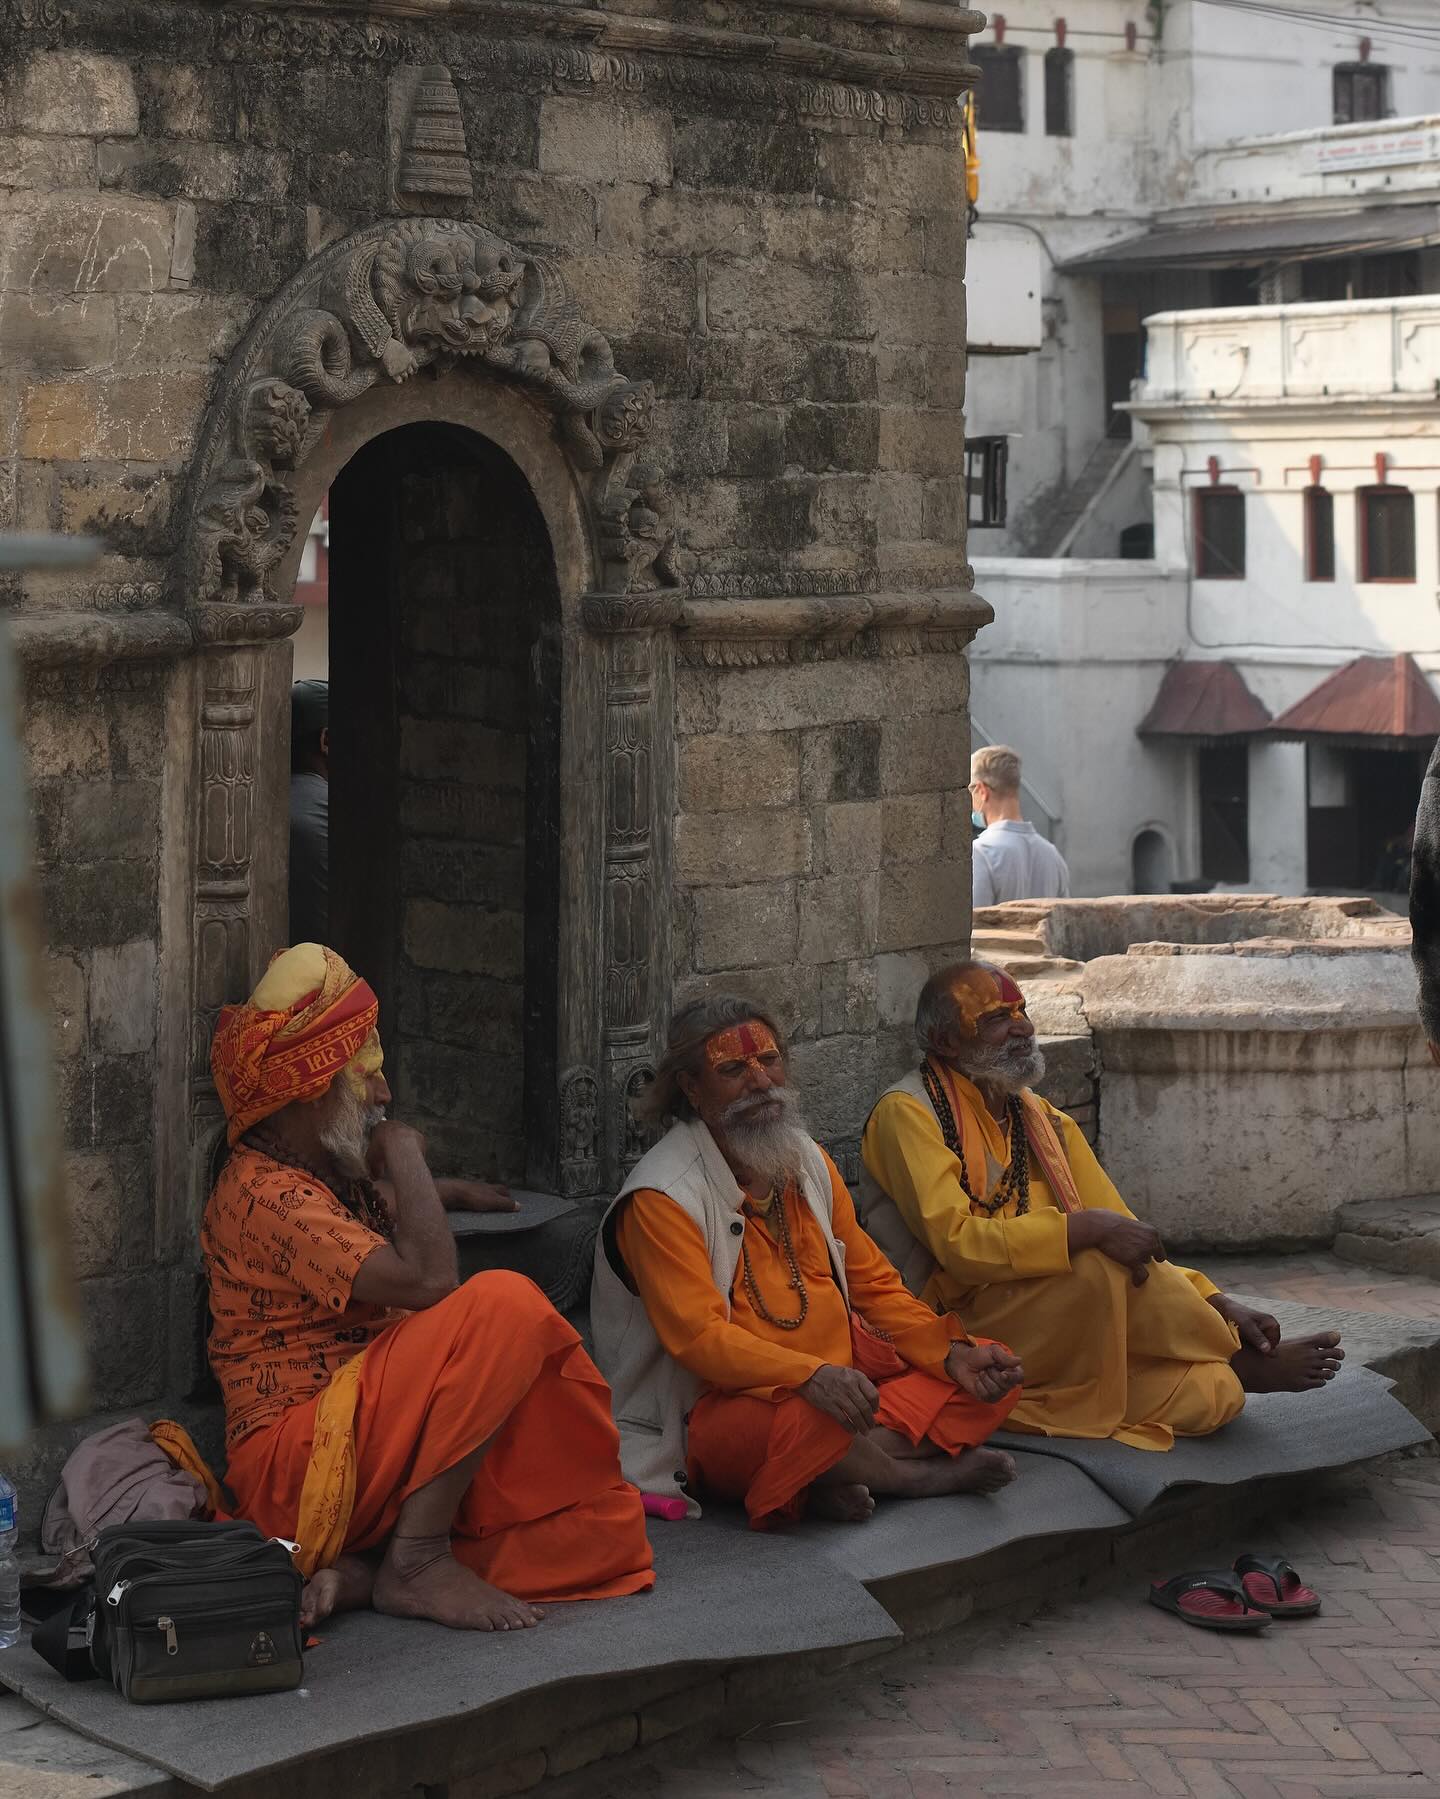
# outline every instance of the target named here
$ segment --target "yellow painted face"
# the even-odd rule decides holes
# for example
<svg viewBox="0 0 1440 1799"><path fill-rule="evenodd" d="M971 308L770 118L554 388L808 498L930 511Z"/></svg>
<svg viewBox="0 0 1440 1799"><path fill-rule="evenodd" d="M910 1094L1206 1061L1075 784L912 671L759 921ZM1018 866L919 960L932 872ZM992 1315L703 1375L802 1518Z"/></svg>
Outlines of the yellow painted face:
<svg viewBox="0 0 1440 1799"><path fill-rule="evenodd" d="M382 1046L377 1030L372 1030L369 1037L361 1049L341 1072L355 1097L363 1102L367 1096L367 1083L382 1071L384 1059Z"/></svg>
<svg viewBox="0 0 1440 1799"><path fill-rule="evenodd" d="M977 966L961 970L950 983L949 995L954 1005L957 1020L966 1036L977 1036L984 1025L995 1019L1022 1017L1025 1013L1024 995L1014 981L1001 970Z"/></svg>

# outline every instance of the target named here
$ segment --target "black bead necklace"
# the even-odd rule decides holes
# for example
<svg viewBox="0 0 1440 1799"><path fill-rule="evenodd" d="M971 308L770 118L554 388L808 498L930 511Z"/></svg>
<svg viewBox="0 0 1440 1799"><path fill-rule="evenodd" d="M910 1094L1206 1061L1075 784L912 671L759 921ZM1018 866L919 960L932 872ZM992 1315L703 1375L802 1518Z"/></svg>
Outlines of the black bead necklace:
<svg viewBox="0 0 1440 1799"><path fill-rule="evenodd" d="M944 1141L960 1163L960 1185L973 1207L993 1217L1013 1199L1016 1203L1015 1216L1025 1216L1029 1210L1029 1153L1023 1106L1018 1094L1007 1097L1006 1111L1010 1129L1010 1158L995 1196L988 1200L976 1194L972 1187L961 1135L943 1081L927 1057L921 1068L922 1081L940 1124Z"/></svg>
<svg viewBox="0 0 1440 1799"><path fill-rule="evenodd" d="M790 1272L789 1288L798 1294L799 1312L794 1318L780 1318L771 1313L764 1301L754 1277L744 1237L741 1241L744 1286L756 1313L767 1322L783 1330L796 1330L803 1324L808 1314L809 1296L791 1238L784 1191L774 1196L781 1243Z"/></svg>
<svg viewBox="0 0 1440 1799"><path fill-rule="evenodd" d="M336 1171L323 1170L305 1159L257 1127L244 1134L240 1142L278 1163L308 1175L334 1195L343 1208L363 1226L389 1239L393 1239L394 1228L372 1183L367 1180L343 1177Z"/></svg>

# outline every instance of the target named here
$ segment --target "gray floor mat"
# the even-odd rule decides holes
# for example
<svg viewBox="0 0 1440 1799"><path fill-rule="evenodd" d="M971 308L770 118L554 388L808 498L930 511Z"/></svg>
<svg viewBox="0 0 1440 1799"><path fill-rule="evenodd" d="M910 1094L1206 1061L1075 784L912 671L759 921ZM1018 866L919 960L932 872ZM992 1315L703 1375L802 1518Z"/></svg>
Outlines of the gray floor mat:
<svg viewBox="0 0 1440 1799"><path fill-rule="evenodd" d="M1323 1393L1252 1395L1238 1419L1209 1437L1177 1441L1168 1452L1144 1451L1116 1443L998 1433L992 1444L1063 1461L1082 1471L1133 1518L1139 1516L1173 1487L1230 1486L1263 1477L1339 1468L1430 1440L1430 1432L1390 1395L1390 1380L1366 1368L1350 1363Z"/></svg>
<svg viewBox="0 0 1440 1799"><path fill-rule="evenodd" d="M802 1543L853 1578L868 1583L969 1561L1014 1541L1129 1525L1130 1515L1099 1489L1090 1477L1064 1460L1021 1452L1015 1454L1020 1477L1000 1493L987 1497L959 1496L918 1500L880 1499L874 1516L862 1526L816 1521L789 1525L776 1535ZM710 1507L705 1521L736 1533L749 1529L741 1512Z"/></svg>
<svg viewBox="0 0 1440 1799"><path fill-rule="evenodd" d="M324 1754L332 1749L483 1712L505 1700L573 1680L707 1662L724 1663L898 1638L899 1628L860 1583L821 1563L810 1546L755 1534L740 1545L730 1532L679 1523L652 1527L659 1581L651 1594L555 1608L536 1630L494 1637L359 1613L326 1624L321 1647L308 1656L304 1691L235 1700L132 1707L98 1681L69 1685L24 1645L0 1654L0 1679L40 1709L86 1735L207 1789Z"/></svg>

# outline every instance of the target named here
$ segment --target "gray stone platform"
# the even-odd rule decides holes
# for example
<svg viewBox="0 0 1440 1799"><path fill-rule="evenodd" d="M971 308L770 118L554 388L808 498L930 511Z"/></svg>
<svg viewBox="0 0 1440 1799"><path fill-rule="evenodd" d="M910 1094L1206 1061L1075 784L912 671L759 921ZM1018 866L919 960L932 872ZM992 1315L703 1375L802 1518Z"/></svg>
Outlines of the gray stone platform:
<svg viewBox="0 0 1440 1799"><path fill-rule="evenodd" d="M1018 1446L1023 1478L994 1499L886 1503L864 1529L814 1524L758 1538L733 1515L713 1514L699 1524L652 1524L661 1581L651 1596L557 1610L538 1630L517 1638L479 1639L363 1615L332 1622L308 1660L304 1695L164 1708L130 1708L97 1686L68 1688L25 1649L0 1654L0 1681L24 1686L25 1698L0 1701L0 1793L66 1799L80 1779L89 1799L134 1791L171 1799L203 1787L250 1799L302 1778L308 1799L397 1799L422 1785L442 1799L496 1799L674 1732L792 1704L797 1690L913 1636L999 1612L1017 1616L1117 1565L1174 1568L1190 1541L1245 1524L1299 1489L1291 1469L1341 1466L1366 1454L1427 1440L1423 1429L1399 1426L1399 1411L1372 1370L1385 1370L1432 1430L1440 1410L1440 1288L1431 1320L1384 1310L1387 1289L1414 1312L1427 1284L1367 1273L1375 1308L1365 1312L1332 1276L1344 1306L1324 1307L1312 1257L1302 1272L1312 1300L1266 1300L1289 1330L1339 1322L1352 1352L1348 1372L1327 1409L1274 1434L1273 1479L1254 1480L1254 1447L1218 1438L1162 1456L1126 1456L1112 1445ZM1241 1291L1244 1265L1214 1272Z"/></svg>

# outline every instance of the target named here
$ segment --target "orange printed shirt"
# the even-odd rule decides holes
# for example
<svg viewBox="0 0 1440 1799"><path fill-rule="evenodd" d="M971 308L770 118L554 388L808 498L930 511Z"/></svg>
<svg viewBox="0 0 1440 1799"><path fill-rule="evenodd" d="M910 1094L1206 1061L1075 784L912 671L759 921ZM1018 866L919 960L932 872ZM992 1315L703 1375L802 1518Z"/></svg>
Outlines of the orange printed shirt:
<svg viewBox="0 0 1440 1799"><path fill-rule="evenodd" d="M792 1244L809 1300L803 1324L788 1330L766 1319L747 1289L742 1258L727 1302L716 1286L701 1230L672 1199L658 1190L638 1189L619 1213L616 1242L664 1350L711 1388L779 1400L825 1365L852 1366L850 1311L834 1275L820 1224L793 1182L782 1197ZM843 1248L850 1303L867 1324L889 1334L900 1357L912 1366L940 1375L952 1342L967 1339L954 1315L940 1316L908 1292L895 1269L858 1223L852 1198L837 1168L826 1154L832 1189L832 1233ZM772 1319L794 1319L799 1309L774 1210L764 1217L747 1197L740 1215L744 1223L743 1244L761 1300Z"/></svg>
<svg viewBox="0 0 1440 1799"><path fill-rule="evenodd" d="M224 1396L228 1448L325 1388L333 1373L403 1312L351 1301L352 1282L366 1258L386 1240L348 1213L330 1189L313 1176L242 1145L231 1154L206 1206L201 1233L201 1248L207 1275L211 1320L208 1356Z"/></svg>

